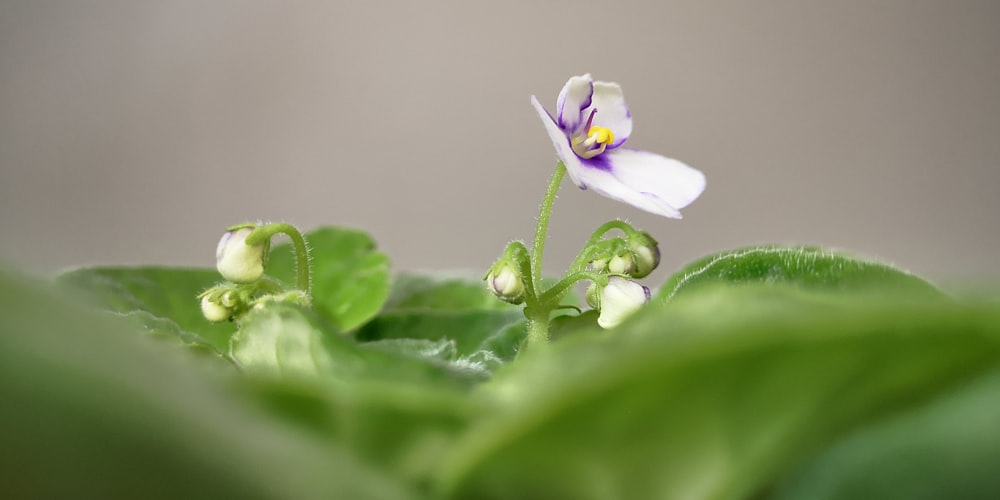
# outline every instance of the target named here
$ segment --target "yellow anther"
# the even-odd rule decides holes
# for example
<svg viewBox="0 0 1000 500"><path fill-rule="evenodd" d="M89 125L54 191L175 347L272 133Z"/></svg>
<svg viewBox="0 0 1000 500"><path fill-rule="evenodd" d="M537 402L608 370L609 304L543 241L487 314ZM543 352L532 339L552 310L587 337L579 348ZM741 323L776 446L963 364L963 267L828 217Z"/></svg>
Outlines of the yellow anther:
<svg viewBox="0 0 1000 500"><path fill-rule="evenodd" d="M592 126L588 132L588 137L594 140L598 144L608 145L614 142L614 136L611 130L607 128L598 126Z"/></svg>

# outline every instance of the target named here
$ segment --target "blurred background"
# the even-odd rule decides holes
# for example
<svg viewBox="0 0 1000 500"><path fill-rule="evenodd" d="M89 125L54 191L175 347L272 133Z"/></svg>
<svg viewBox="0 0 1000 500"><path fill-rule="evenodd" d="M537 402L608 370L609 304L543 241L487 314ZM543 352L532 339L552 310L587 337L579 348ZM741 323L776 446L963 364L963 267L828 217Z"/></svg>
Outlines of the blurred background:
<svg viewBox="0 0 1000 500"><path fill-rule="evenodd" d="M622 84L636 125L629 145L678 158L706 172L708 188L679 221L656 217L565 184L554 211L546 262L549 273L561 272L594 227L609 219L623 217L659 238L665 258L649 284L659 283L670 271L709 252L767 242L819 244L878 258L939 281L972 283L1000 279L1000 2L993 0L767 1L463 1L313 2L299 1L1 0L0 16L0 260L38 274L85 264L214 265L215 244L225 226L252 219L283 220L306 229L328 224L361 227L372 233L400 270L486 270L510 239L530 240L540 199L555 162L554 151L527 98L534 93L550 110L566 78L587 72Z"/></svg>

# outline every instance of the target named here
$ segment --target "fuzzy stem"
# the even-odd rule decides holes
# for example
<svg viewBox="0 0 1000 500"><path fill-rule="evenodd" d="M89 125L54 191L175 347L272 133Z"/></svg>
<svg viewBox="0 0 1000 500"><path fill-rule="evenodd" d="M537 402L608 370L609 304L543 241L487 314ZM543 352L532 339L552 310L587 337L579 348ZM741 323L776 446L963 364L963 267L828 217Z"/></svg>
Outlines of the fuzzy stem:
<svg viewBox="0 0 1000 500"><path fill-rule="evenodd" d="M597 281L603 276L601 273L586 272L575 272L565 277L549 289L539 298L539 302L545 307L550 308L555 305L564 293L565 293L576 283L583 280Z"/></svg>
<svg viewBox="0 0 1000 500"><path fill-rule="evenodd" d="M247 237L246 242L249 246L269 241L275 234L285 234L292 242L296 258L296 272L297 278L296 287L311 297L311 285L309 252L305 241L301 233L291 224L283 223L271 223L257 228Z"/></svg>
<svg viewBox="0 0 1000 500"><path fill-rule="evenodd" d="M540 210L533 242L531 257L531 265L536 295L541 295L542 261L548 226L551 215L551 210L562 180L566 172L565 165L560 161L557 165L548 185Z"/></svg>
<svg viewBox="0 0 1000 500"><path fill-rule="evenodd" d="M542 261L547 231L553 204L566 171L565 164L559 162L550 180L542 202L538 219L530 257L531 277L531 285L534 290L534 296L525 309L525 315L528 320L528 334L524 348L533 345L544 345L549 341L548 325L552 306L538 300L542 295Z"/></svg>

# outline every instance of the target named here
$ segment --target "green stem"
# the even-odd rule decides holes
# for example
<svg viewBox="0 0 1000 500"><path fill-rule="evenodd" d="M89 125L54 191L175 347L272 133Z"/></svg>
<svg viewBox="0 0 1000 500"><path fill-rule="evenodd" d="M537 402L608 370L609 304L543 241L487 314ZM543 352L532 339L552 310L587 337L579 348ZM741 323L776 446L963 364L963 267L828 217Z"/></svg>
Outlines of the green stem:
<svg viewBox="0 0 1000 500"><path fill-rule="evenodd" d="M628 235L636 231L629 223L621 220L612 220L598 227L592 234L585 246L586 247L594 243L604 236L608 232L615 229L621 230L624 234Z"/></svg>
<svg viewBox="0 0 1000 500"><path fill-rule="evenodd" d="M597 281L603 276L602 273L586 272L575 272L565 277L549 289L539 298L539 302L545 307L551 307L557 303L560 297L565 293L576 283L583 280Z"/></svg>
<svg viewBox="0 0 1000 500"><path fill-rule="evenodd" d="M525 288L525 296L528 307L533 307L537 304L536 299L535 285L532 276L530 257L530 253L525 245L520 241L512 241L505 250L504 258L512 260L517 263L519 272L527 281Z"/></svg>
<svg viewBox="0 0 1000 500"><path fill-rule="evenodd" d="M525 315L528 321L528 334L525 344L525 348L534 345L545 345L548 341L548 325L551 306L538 300L542 295L542 262L548 226L551 215L552 207L566 171L565 165L559 161L550 180L542 202L538 219L530 257L531 277L531 285L534 290L534 295L525 308Z"/></svg>
<svg viewBox="0 0 1000 500"><path fill-rule="evenodd" d="M628 235L636 231L629 223L619 220L613 220L603 224L596 229L584 245L582 250L568 268L568 273L573 273L582 270L587 263L592 259L593 254L599 251L606 250L609 246L600 241L606 233L615 229L621 230L624 234Z"/></svg>
<svg viewBox="0 0 1000 500"><path fill-rule="evenodd" d="M551 178L541 205L534 238L531 256L531 265L536 296L541 296L542 261L547 231L553 205L562 180L566 172L565 166L560 160Z"/></svg>
<svg viewBox="0 0 1000 500"><path fill-rule="evenodd" d="M253 245L269 241L275 234L285 234L292 242L296 258L296 272L297 278L296 287L311 297L311 286L309 253L304 239L300 232L291 224L283 223L271 223L254 230L246 239L246 244Z"/></svg>
<svg viewBox="0 0 1000 500"><path fill-rule="evenodd" d="M534 349L548 344L549 338L548 330L549 322L549 315L550 311L546 310L543 314L539 314L537 311L529 307L525 309L525 314L527 318L527 337L523 345L522 351L519 351L518 355L530 348Z"/></svg>

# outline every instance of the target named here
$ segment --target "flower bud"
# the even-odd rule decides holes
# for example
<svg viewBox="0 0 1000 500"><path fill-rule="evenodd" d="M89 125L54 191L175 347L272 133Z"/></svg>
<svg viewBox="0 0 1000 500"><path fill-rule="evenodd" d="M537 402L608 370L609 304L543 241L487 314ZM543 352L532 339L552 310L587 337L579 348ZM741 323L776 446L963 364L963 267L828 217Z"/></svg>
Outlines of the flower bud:
<svg viewBox="0 0 1000 500"><path fill-rule="evenodd" d="M204 295L201 300L201 310L205 318L211 322L220 322L228 320L232 317L233 309L224 305L223 304L212 299L210 295Z"/></svg>
<svg viewBox="0 0 1000 500"><path fill-rule="evenodd" d="M525 294L525 290L521 274L514 263L509 261L501 260L495 264L487 275L486 280L489 289L500 299L513 304L521 304L524 300Z"/></svg>
<svg viewBox="0 0 1000 500"><path fill-rule="evenodd" d="M629 251L622 254L613 256L608 263L608 270L610 273L621 274L628 274L635 269L635 261Z"/></svg>
<svg viewBox="0 0 1000 500"><path fill-rule="evenodd" d="M596 259L590 261L589 265L591 269L595 272L602 273L606 271L608 266L608 260L604 258Z"/></svg>
<svg viewBox="0 0 1000 500"><path fill-rule="evenodd" d="M586 291L585 296L586 303L590 306L595 309L600 309L600 289L596 282L591 282Z"/></svg>
<svg viewBox="0 0 1000 500"><path fill-rule="evenodd" d="M217 270L226 280L241 284L252 283L260 279L263 274L264 257L266 252L266 242L251 246L246 243L246 239L256 227L242 227L226 232L220 240L217 249Z"/></svg>
<svg viewBox="0 0 1000 500"><path fill-rule="evenodd" d="M635 265L630 275L635 278L643 278L649 275L659 264L661 256L657 241L644 231L631 236L629 239L629 247L635 259Z"/></svg>
<svg viewBox="0 0 1000 500"><path fill-rule="evenodd" d="M610 276L607 286L600 291L600 314L598 318L598 324L604 328L611 328L621 323L629 316L634 313L650 300L650 292L648 288L636 282L616 276Z"/></svg>

